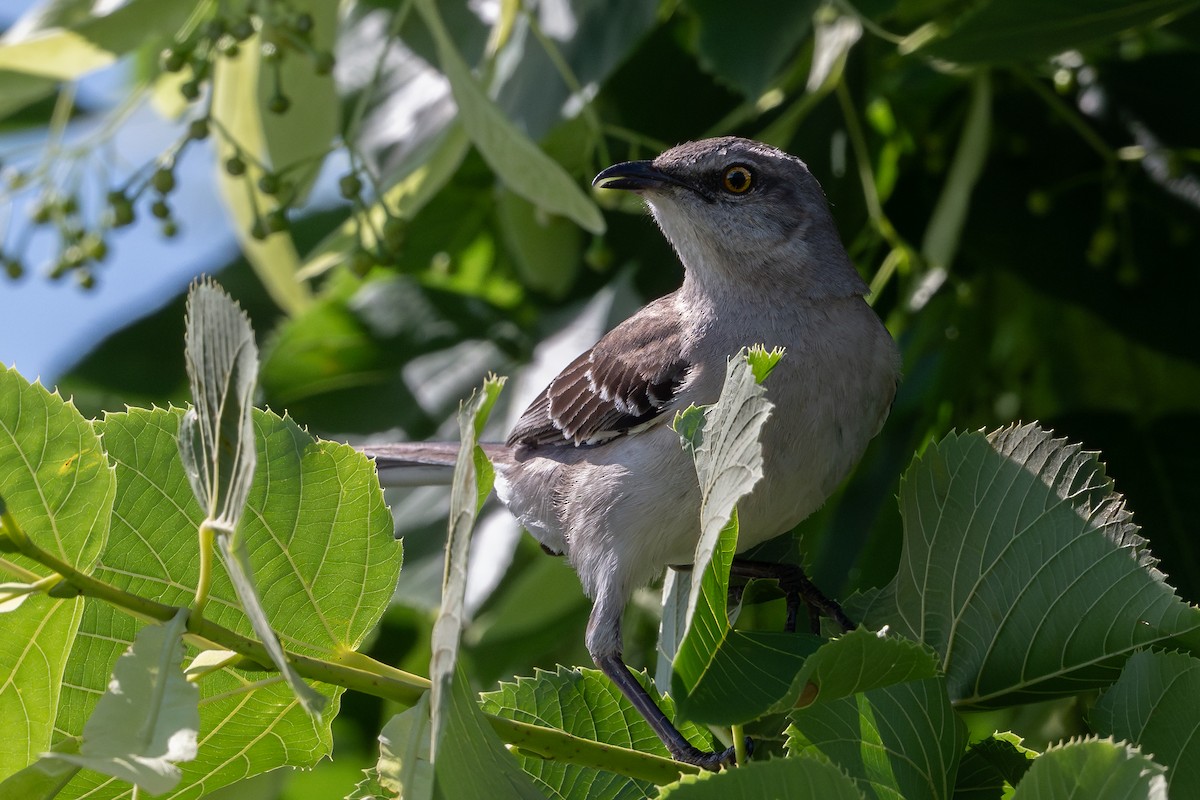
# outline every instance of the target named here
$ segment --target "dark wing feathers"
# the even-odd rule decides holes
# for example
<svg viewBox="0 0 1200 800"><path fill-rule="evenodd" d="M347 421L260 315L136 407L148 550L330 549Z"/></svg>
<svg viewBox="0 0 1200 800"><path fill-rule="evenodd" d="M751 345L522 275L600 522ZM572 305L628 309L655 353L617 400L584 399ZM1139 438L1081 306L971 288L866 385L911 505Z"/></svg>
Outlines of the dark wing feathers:
<svg viewBox="0 0 1200 800"><path fill-rule="evenodd" d="M573 445L595 444L623 434L656 418L669 406L691 367L682 354L682 334L677 318L672 313L671 298L664 298L650 305L605 336L598 344L568 365L532 403L515 426L508 439L509 446Z"/></svg>

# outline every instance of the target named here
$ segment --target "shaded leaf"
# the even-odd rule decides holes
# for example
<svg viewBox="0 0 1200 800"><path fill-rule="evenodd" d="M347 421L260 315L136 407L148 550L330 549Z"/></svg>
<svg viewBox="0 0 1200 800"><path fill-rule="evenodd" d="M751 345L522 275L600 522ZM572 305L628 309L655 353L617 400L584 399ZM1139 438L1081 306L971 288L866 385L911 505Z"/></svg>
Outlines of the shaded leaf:
<svg viewBox="0 0 1200 800"><path fill-rule="evenodd" d="M864 796L852 780L833 764L812 758L788 758L763 761L753 761L736 769L684 777L677 783L663 788L658 796L662 800L727 800L731 798L761 798L765 800L808 797L824 800L863 800Z"/></svg>
<svg viewBox="0 0 1200 800"><path fill-rule="evenodd" d="M765 91L796 49L806 40L811 29L812 17L820 4L815 0L805 0L781 4L763 0L745 0L739 3L729 3L722 0L688 0L687 4L699 19L698 56L704 67L750 99L755 99Z"/></svg>
<svg viewBox="0 0 1200 800"><path fill-rule="evenodd" d="M133 783L154 796L174 789L182 776L175 763L195 759L197 749L199 688L185 679L181 667L184 651L182 636L186 628L188 610L181 609L170 623L146 625L140 630L131 646L117 661L107 690L98 701L85 726L79 754L57 754L56 758Z"/></svg>
<svg viewBox="0 0 1200 800"><path fill-rule="evenodd" d="M971 745L960 762L955 785L954 800L1001 800L1023 777L1039 754L1021 745L1021 738L1011 733L998 733Z"/></svg>
<svg viewBox="0 0 1200 800"><path fill-rule="evenodd" d="M875 598L866 616L872 627L889 624L901 635L928 643L939 652L952 699L963 704L992 705L1068 694L1114 681L1126 657L1138 648L1177 636L1193 638L1200 625L1200 611L1183 603L1165 581L1097 457L1033 425L1008 427L993 434L952 434L924 452L902 478L900 496L905 536L900 568L893 582Z"/></svg>
<svg viewBox="0 0 1200 800"><path fill-rule="evenodd" d="M584 739L669 758L669 753L645 720L613 683L596 670L559 666L556 672L536 670L533 677L518 677L514 683L502 683L499 689L482 694L482 708L487 713L565 732ZM589 768L535 755L523 755L519 749L517 755L522 766L549 797L564 800L632 800L648 796L654 786L650 781L627 777L607 770ZM678 730L701 749L712 749L712 735L693 723L676 720ZM669 696L655 698L667 717L674 716L674 704ZM634 673L649 690L654 691L643 673Z"/></svg>
<svg viewBox="0 0 1200 800"><path fill-rule="evenodd" d="M58 796L60 792L81 768L60 758L59 756L75 754L79 752L79 739L73 737L57 744L53 752L45 754L25 768L0 781L0 797L22 798L20 800L50 800Z"/></svg>
<svg viewBox="0 0 1200 800"><path fill-rule="evenodd" d="M1167 778L1172 796L1180 797L1200 796L1200 741L1196 739L1197 722L1200 718L1200 659L1188 654L1144 651L1130 657L1116 683L1102 694L1089 715L1092 726L1099 734L1132 742L1168 769Z"/></svg>
<svg viewBox="0 0 1200 800"><path fill-rule="evenodd" d="M1163 767L1130 745L1099 739L1074 740L1049 749L1036 759L1012 796L1013 800L1056 800L1067 794L1092 800L1167 800L1167 784Z"/></svg>
<svg viewBox="0 0 1200 800"><path fill-rule="evenodd" d="M1123 0L1069 0L1048 4L1024 0L1020 2L989 2L977 4L955 4L956 12L937 32L940 36L921 50L928 55L962 63L1007 63L1038 60L1109 37L1128 29L1151 24L1195 6L1194 0L1148 0L1131 4Z"/></svg>
<svg viewBox="0 0 1200 800"><path fill-rule="evenodd" d="M953 791L955 774L966 738L965 726L951 707L944 678L938 677L895 684L800 709L792 713L787 746L791 756L802 755L830 761L852 777L868 798L949 798Z"/></svg>
<svg viewBox="0 0 1200 800"><path fill-rule="evenodd" d="M860 627L823 644L804 660L802 668L796 673L789 692L773 710L783 710L792 705L807 706L838 699L869 690L903 682L937 677L936 655L926 646L914 641L871 631Z"/></svg>
<svg viewBox="0 0 1200 800"><path fill-rule="evenodd" d="M506 118L482 90L454 45L433 0L417 0L416 6L436 43L440 65L450 83L463 125L471 140L490 167L511 190L548 212L569 218L590 232L598 234L605 230L605 222L598 208L559 164L547 156Z"/></svg>

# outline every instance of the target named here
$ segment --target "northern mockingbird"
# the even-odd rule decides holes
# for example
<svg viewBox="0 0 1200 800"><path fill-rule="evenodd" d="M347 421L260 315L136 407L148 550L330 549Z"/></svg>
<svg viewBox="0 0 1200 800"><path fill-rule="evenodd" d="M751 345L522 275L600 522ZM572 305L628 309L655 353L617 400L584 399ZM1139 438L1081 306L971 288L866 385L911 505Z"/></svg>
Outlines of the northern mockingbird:
<svg viewBox="0 0 1200 800"><path fill-rule="evenodd" d="M863 298L868 290L843 249L820 186L802 161L771 146L728 136L683 144L650 161L625 162L603 170L593 185L639 193L686 269L681 288L641 309L562 370L526 410L503 445L484 446L495 465L497 496L548 552L567 556L592 603L585 643L595 663L639 709L676 759L714 769L731 758L731 752L703 752L686 741L622 662L621 615L633 591L650 582L669 565L690 565L699 533L699 485L693 463L670 424L677 410L718 400L728 359L750 344L786 347L786 355L765 383L775 408L761 433L765 476L739 504L739 551L787 532L822 505L859 459L887 416L897 386L899 361L895 343ZM385 485L404 469L452 464L457 445L413 444L364 448L376 461ZM783 576L793 625L795 592L848 626L839 608L820 597L798 570L777 572L750 562L742 574Z"/></svg>

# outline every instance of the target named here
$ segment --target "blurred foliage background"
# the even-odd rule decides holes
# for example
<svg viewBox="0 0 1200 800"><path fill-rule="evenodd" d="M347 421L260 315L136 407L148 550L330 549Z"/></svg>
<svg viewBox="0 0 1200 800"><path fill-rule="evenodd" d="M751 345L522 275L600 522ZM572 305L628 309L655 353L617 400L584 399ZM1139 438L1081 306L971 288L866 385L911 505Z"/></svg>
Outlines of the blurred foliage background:
<svg viewBox="0 0 1200 800"><path fill-rule="evenodd" d="M177 165L185 158L201 160L243 246L236 261L204 265L250 312L263 349L262 401L330 439L452 438L456 405L490 371L515 376L504 397L509 422L558 367L642 303L676 287L682 269L648 217L629 199L565 194L549 167L519 146L532 140L583 191L597 171L618 160L647 158L680 141L727 133L762 139L802 157L822 182L852 257L875 291L872 301L903 349L905 378L891 418L852 479L797 535L816 582L838 597L889 580L899 551L899 519L894 500L899 474L924 443L948 431L1035 420L1102 453L1169 579L1186 599L1200 598L1200 557L1187 510L1200 484L1200 357L1193 306L1200 287L1200 19L1195 2L884 0L773 3L766 0L480 0L476 2L265 0L106 4L60 0L40 5L0 40L0 112L7 135L41 129L53 137L102 113L118 129L123 108L149 101L177 131L176 143L122 169L96 159L104 145L0 155L5 160L3 260L12 280L44 281L21 249L36 234L58 242L48 272L90 287L138 257L121 228L196 224L169 209ZM466 660L477 689L559 663L588 664L581 633L588 608L572 573L494 510L483 522L473 568ZM183 399L183 296L97 341L57 383L87 414ZM408 563L371 655L424 674L441 565L445 494L424 488L392 499ZM386 712L372 699L347 695L337 724L338 762L292 779L285 796L331 796L352 786ZM127 104L100 112L72 103L72 81L117 58L131 64ZM628 623L627 661L653 668L657 598L647 591ZM1071 731L1070 712L1042 708L1048 737ZM454 53L474 70L476 95L465 91ZM582 226L592 202L604 206L603 225ZM266 775L261 796L274 796L282 779ZM505 434L502 408L492 438Z"/></svg>

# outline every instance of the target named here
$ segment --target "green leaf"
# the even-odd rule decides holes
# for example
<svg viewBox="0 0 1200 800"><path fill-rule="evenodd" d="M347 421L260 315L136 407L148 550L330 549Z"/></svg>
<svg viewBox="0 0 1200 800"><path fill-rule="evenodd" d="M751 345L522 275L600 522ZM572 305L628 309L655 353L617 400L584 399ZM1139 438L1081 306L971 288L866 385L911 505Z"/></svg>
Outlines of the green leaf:
<svg viewBox="0 0 1200 800"><path fill-rule="evenodd" d="M954 800L1000 800L1016 786L1026 773L1038 754L1022 745L1021 738L1011 733L998 733L971 745L960 762L955 785Z"/></svg>
<svg viewBox="0 0 1200 800"><path fill-rule="evenodd" d="M977 4L954 4L955 14L947 16L948 22L937 31L938 37L921 49L927 56L966 64L999 63L1040 60L1069 49L1074 49L1115 35L1131 28L1150 25L1195 7L1195 0L1144 0L1135 4L1122 0L1062 0L1050 4L1029 0L1015 2L988 2Z"/></svg>
<svg viewBox="0 0 1200 800"><path fill-rule="evenodd" d="M967 736L964 724L951 708L944 677L904 682L809 706L792 713L787 746L790 753L830 761L851 776L869 798L949 798L953 792L955 771Z"/></svg>
<svg viewBox="0 0 1200 800"><path fill-rule="evenodd" d="M1116 683L1103 694L1092 709L1090 721L1094 730L1103 735L1136 743L1143 751L1153 754L1154 760L1168 768L1167 776L1172 797L1200 797L1200 742L1195 738L1196 723L1200 716L1200 659L1188 654L1144 651L1131 656Z"/></svg>
<svg viewBox="0 0 1200 800"><path fill-rule="evenodd" d="M835 765L812 758L790 758L762 761L753 761L736 769L683 777L678 783L662 788L658 796L659 800L728 800L732 798L761 798L765 800L777 798L819 798L823 800L863 800L865 796L855 783Z"/></svg>
<svg viewBox="0 0 1200 800"><path fill-rule="evenodd" d="M488 165L512 191L550 213L567 217L592 233L599 234L605 230L604 218L595 204L557 162L547 156L509 121L483 91L458 52L433 0L417 0L416 7L435 40L440 65L450 83L464 129Z"/></svg>
<svg viewBox="0 0 1200 800"><path fill-rule="evenodd" d="M694 456L701 493L700 526L683 634L675 655L671 689L684 717L717 724L736 724L756 717L786 692L804 656L816 648L812 637L764 632L733 631L728 621L728 574L737 543L736 502L753 488L762 475L762 455L759 434L772 408L755 374L767 375L782 353L767 353L760 348L752 358L745 350L730 359L719 402L705 410L702 424L696 417L696 411L689 409L676 416L675 427ZM664 627L660 635L664 639L673 632Z"/></svg>
<svg viewBox="0 0 1200 800"><path fill-rule="evenodd" d="M208 527L215 532L215 542L233 587L258 639L264 644L274 664L310 714L318 717L326 699L303 682L289 663L263 608L244 541L237 530L254 477L256 453L251 415L258 363L258 353L249 319L239 306L210 279L192 285L187 305L186 361L194 407L180 420L180 455L194 492L206 515L200 527L200 548L213 546L203 531ZM196 613L201 613L206 594L196 601Z"/></svg>
<svg viewBox="0 0 1200 800"><path fill-rule="evenodd" d="M1115 493L1097 458L1033 425L1008 427L988 436L978 433L949 435L916 459L901 481L900 502L905 531L900 567L892 583L875 597L865 617L873 628L889 623L898 634L927 643L939 652L952 699L961 704L996 705L1069 694L1115 681L1125 658L1137 649L1178 636L1194 638L1200 623L1200 611L1183 603L1158 570L1119 494Z"/></svg>
<svg viewBox="0 0 1200 800"><path fill-rule="evenodd" d="M379 735L380 754L375 770L375 778L381 786L408 800L428 800L433 796L434 780L433 765L431 761L431 726L429 701L430 693L424 693L416 705L395 716L384 726Z"/></svg>
<svg viewBox="0 0 1200 800"><path fill-rule="evenodd" d="M752 100L757 99L769 86L797 48L808 38L813 17L820 3L815 0L802 0L786 3L775 3L768 0L743 0L737 4L721 0L688 0L687 4L699 20L698 53L702 66Z"/></svg>
<svg viewBox="0 0 1200 800"><path fill-rule="evenodd" d="M213 70L212 115L238 146L237 153L249 166L242 176L230 176L223 167L225 160L236 153L232 150L223 151L217 171L218 183L243 252L275 302L290 315L300 312L312 301L308 288L300 279L301 261L290 233L279 232L259 241L251 235L255 223L278 203L258 188L264 167L295 187L297 202L306 196L339 129L339 103L332 75L318 75L308 57L285 58L273 65L263 61L259 34L243 43L238 58L217 58ZM311 46L319 50L331 50L338 25L337 4L320 0L293 0L288 7L293 14L308 13L313 19ZM268 103L279 87L291 103L285 114L269 112Z"/></svg>
<svg viewBox="0 0 1200 800"><path fill-rule="evenodd" d="M443 698L442 725L443 735L440 743L436 740L434 768L436 779L436 796L448 800L459 798L487 798L497 800L546 800L501 741L484 717L468 689L465 676L460 666L451 677L449 687Z"/></svg>
<svg viewBox="0 0 1200 800"><path fill-rule="evenodd" d="M90 571L105 543L117 483L96 433L70 402L36 384L31 385L14 370L0 366L0 499L0 503L35 544L81 570ZM35 595L3 618L4 635L0 636L0 719L4 720L5 735L0 737L0 780L25 767L50 748L64 669L83 609L83 601ZM20 555L0 552L0 574L17 576L23 584L47 575L46 568Z"/></svg>
<svg viewBox="0 0 1200 800"><path fill-rule="evenodd" d="M194 10L194 3L151 0L132 0L103 15L89 13L67 19L47 12L46 4L39 4L13 27L24 32L18 39L7 35L0 46L0 118L52 93L60 81L71 81L115 62L117 58L135 49L148 39L178 30ZM31 17L37 21L27 26Z"/></svg>
<svg viewBox="0 0 1200 800"><path fill-rule="evenodd" d="M1066 795L1093 800L1165 800L1168 795L1165 768L1130 745L1099 739L1074 740L1049 749L1036 759L1012 796L1012 800L1058 800Z"/></svg>
<svg viewBox="0 0 1200 800"><path fill-rule="evenodd" d="M482 455L478 445L478 437L503 386L505 380L492 377L460 407L458 416L460 444L451 486L448 535L442 589L442 604L432 633L430 675L431 684L433 760L437 763L439 745L445 740L444 723L450 713L451 689L462 631L465 624L465 595L471 534L480 504L480 500L491 488L491 474L478 469L476 458Z"/></svg>
<svg viewBox="0 0 1200 800"><path fill-rule="evenodd" d="M501 683L499 689L482 694L482 709L489 714L562 731L584 739L668 758L669 753L645 720L613 683L597 670L559 667L556 672L536 670L533 677L518 677L515 683ZM553 750L547 756L523 754L519 748L516 754L523 768L549 797L562 800L632 800L649 796L653 786L650 781L626 777L611 771L575 765L554 757ZM692 723L676 720L677 726L686 737L702 749L713 747L711 734ZM674 704L669 697L660 697L658 703L668 717L674 716ZM653 691L643 673L636 673L643 684Z"/></svg>
<svg viewBox="0 0 1200 800"><path fill-rule="evenodd" d="M289 651L326 658L357 649L387 607L396 584L402 552L371 463L347 445L316 441L291 421L255 409L257 469L240 529L259 583L262 602L281 641ZM194 532L204 517L189 487L176 446L180 410L136 410L107 416L98 426L118 476L113 532L95 574L99 579L165 604L188 605L195 591L198 574ZM333 701L319 721L309 717L277 674L227 667L206 675L201 682L201 745L197 759L182 765L183 780L172 796L195 797L253 775L283 766L310 767L332 751L331 721L338 709L339 687L320 687ZM106 686L111 666L141 625L103 603L88 603L65 675L57 728L67 735L81 733L90 710ZM224 569L217 563L205 616L242 634L255 635ZM64 797L106 798L127 795L128 785L86 771L72 781Z"/></svg>
<svg viewBox="0 0 1200 800"><path fill-rule="evenodd" d="M193 406L180 422L180 454L194 494L207 515L205 520L227 533L233 532L241 518L255 470L255 450L251 417L258 365L258 352L248 315L210 278L193 284L189 291L186 316L185 355Z"/></svg>
<svg viewBox="0 0 1200 800"><path fill-rule="evenodd" d="M53 751L45 754L27 767L11 775L0 783L0 797L22 798L20 800L51 800L59 796L60 792L81 768L56 756L75 754L79 752L79 738L73 737L56 744Z"/></svg>
<svg viewBox="0 0 1200 800"><path fill-rule="evenodd" d="M181 774L175 763L194 759L197 752L197 737L200 721L198 707L199 689L185 679L181 667L184 649L181 637L186 629L188 611L182 608L168 624L148 624L140 630L131 646L117 661L106 692L100 697L85 726L79 754L57 754L61 760L131 782L154 796L171 790L180 782Z"/></svg>
<svg viewBox="0 0 1200 800"><path fill-rule="evenodd" d="M776 712L795 705L808 706L843 698L854 694L903 682L937 677L936 655L926 645L896 636L873 632L861 627L824 643L804 660L802 668L795 674L789 691L775 707Z"/></svg>
<svg viewBox="0 0 1200 800"><path fill-rule="evenodd" d="M379 782L379 775L374 768L363 770L365 776L345 798L345 800L393 800L396 796L383 787Z"/></svg>
<svg viewBox="0 0 1200 800"><path fill-rule="evenodd" d="M573 285L582 262L582 234L578 226L563 217L546 214L532 203L510 191L502 191L496 197L497 218L507 249L512 255L520 278L526 285L555 299L562 299Z"/></svg>

